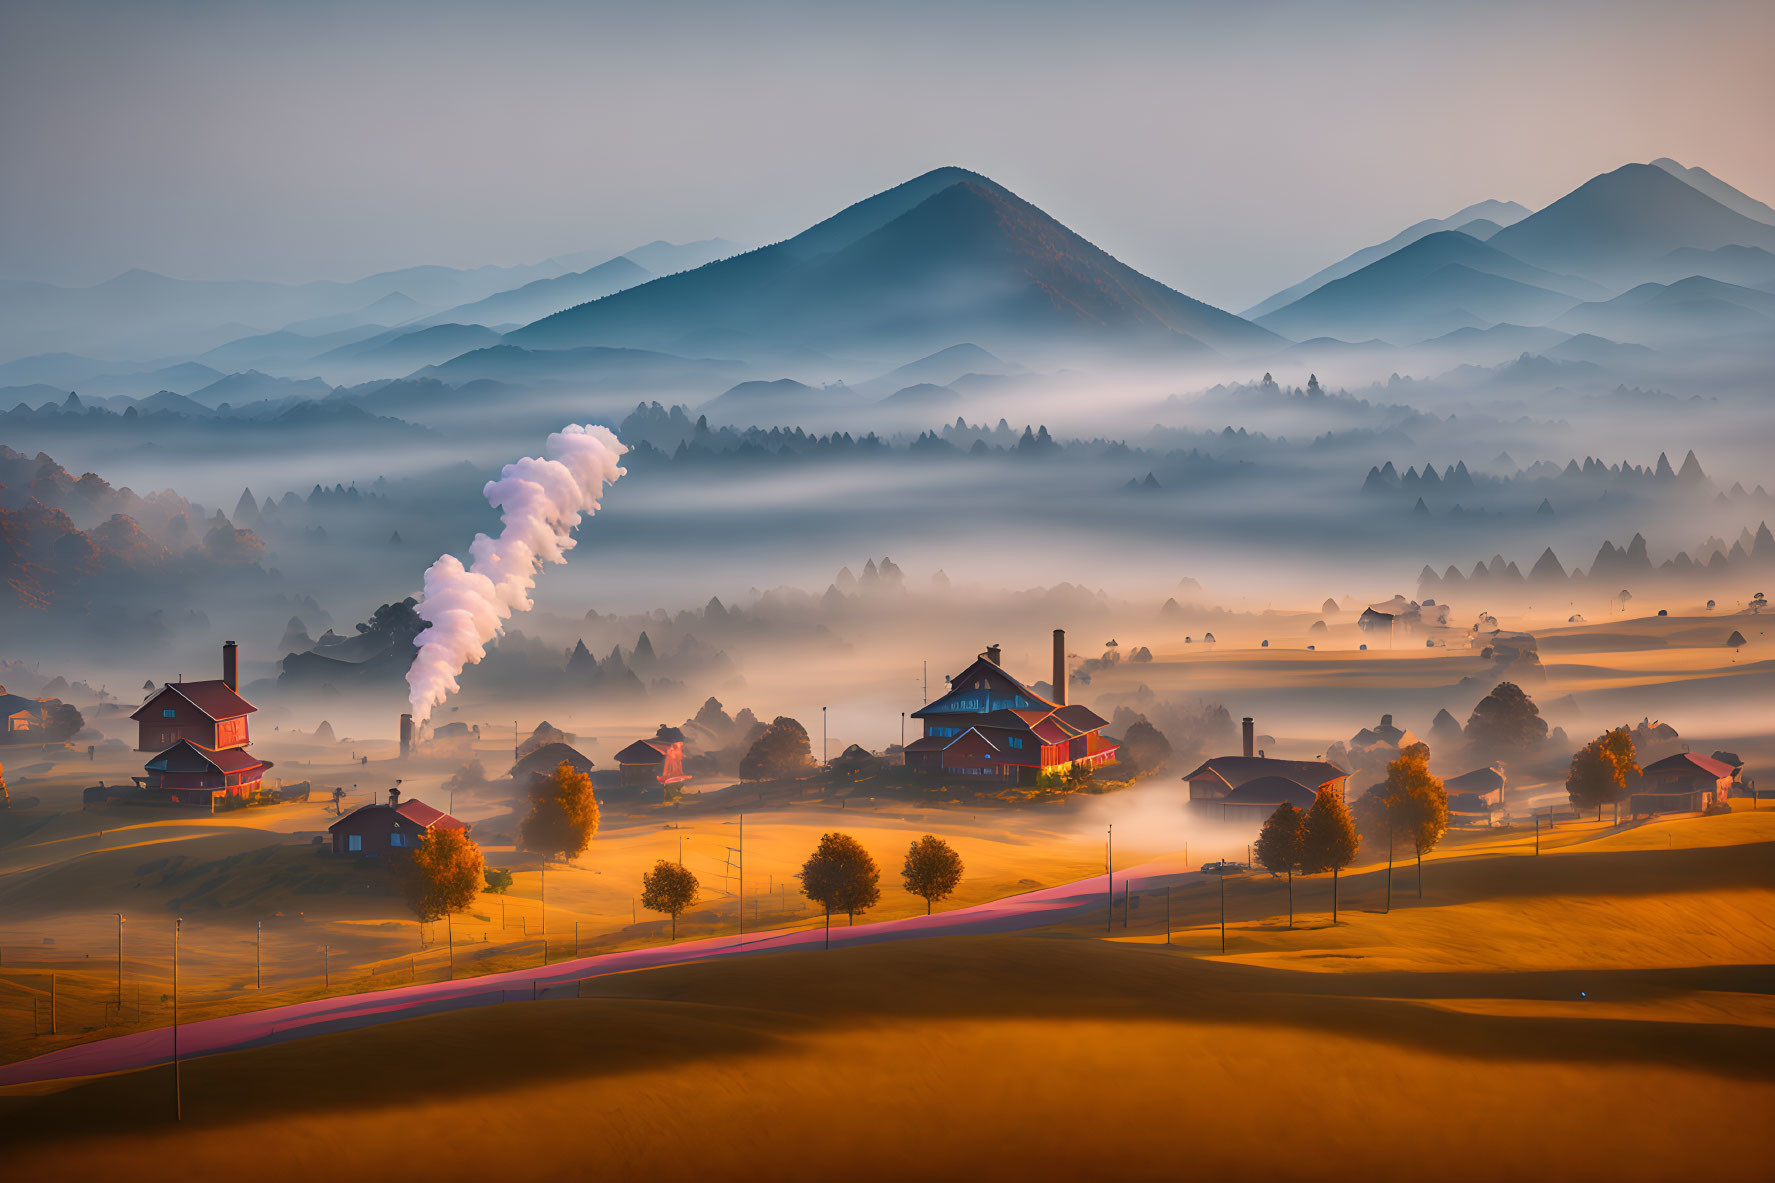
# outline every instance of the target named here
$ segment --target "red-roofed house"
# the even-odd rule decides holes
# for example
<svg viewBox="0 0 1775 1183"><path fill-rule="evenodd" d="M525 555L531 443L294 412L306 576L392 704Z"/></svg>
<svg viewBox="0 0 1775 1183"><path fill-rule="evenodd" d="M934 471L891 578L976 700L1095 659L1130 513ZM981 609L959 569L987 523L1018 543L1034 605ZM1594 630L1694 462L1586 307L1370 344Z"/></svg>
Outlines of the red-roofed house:
<svg viewBox="0 0 1775 1183"><path fill-rule="evenodd" d="M333 854L372 858L387 854L404 855L433 829L458 829L467 832L470 827L458 819L417 799L400 800L400 789L391 788L388 804L373 804L360 807L329 826Z"/></svg>
<svg viewBox="0 0 1775 1183"><path fill-rule="evenodd" d="M1635 816L1676 812L1700 812L1712 805L1725 805L1736 770L1724 762L1692 752L1684 752L1669 756L1643 768L1639 785L1629 797L1629 813Z"/></svg>
<svg viewBox="0 0 1775 1183"><path fill-rule="evenodd" d="M1073 767L1095 768L1114 763L1118 746L1100 735L1107 721L1083 705L1066 703L1063 633L1055 631L1055 700L1043 698L1000 667L1000 648L991 646L960 674L951 678L948 693L912 714L925 723L925 736L905 746L906 766L918 772L971 777L1004 784L1033 784L1042 773L1061 773Z"/></svg>
<svg viewBox="0 0 1775 1183"><path fill-rule="evenodd" d="M683 750L685 738L679 728L661 724L652 738L634 742L616 753L615 759L620 769L620 783L625 786L644 786L654 784L668 786L680 784L690 779L683 771Z"/></svg>
<svg viewBox="0 0 1775 1183"><path fill-rule="evenodd" d="M131 716L139 725L138 750L158 752L145 766L145 776L134 778L143 799L168 805L201 806L213 811L219 802L248 800L259 792L265 770L273 765L246 752L250 737L246 716L257 709L238 694L237 646L231 641L223 644L223 677L215 680L168 683Z"/></svg>

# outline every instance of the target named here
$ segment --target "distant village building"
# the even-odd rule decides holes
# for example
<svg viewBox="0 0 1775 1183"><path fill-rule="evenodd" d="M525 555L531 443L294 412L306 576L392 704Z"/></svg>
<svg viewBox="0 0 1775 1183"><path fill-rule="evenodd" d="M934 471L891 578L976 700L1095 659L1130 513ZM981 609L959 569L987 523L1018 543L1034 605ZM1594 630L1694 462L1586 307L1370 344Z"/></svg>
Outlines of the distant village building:
<svg viewBox="0 0 1775 1183"><path fill-rule="evenodd" d="M17 740L33 732L41 732L47 725L48 705L41 701L6 692L0 686L0 729L11 739Z"/></svg>
<svg viewBox="0 0 1775 1183"><path fill-rule="evenodd" d="M1276 759L1257 754L1254 720L1248 717L1243 720L1243 755L1212 757L1182 779L1189 785L1188 809L1206 819L1262 823L1285 801L1304 809L1310 807L1318 789L1330 787L1341 796L1347 796L1348 773L1336 765L1322 761Z"/></svg>
<svg viewBox="0 0 1775 1183"><path fill-rule="evenodd" d="M361 806L329 826L333 854L367 858L405 855L434 829L455 829L467 833L470 827L462 821L415 798L402 802L399 788L390 788L388 803Z"/></svg>
<svg viewBox="0 0 1775 1183"><path fill-rule="evenodd" d="M590 776L593 771L593 761L568 744L560 742L552 742L535 749L514 764L508 775L522 787L528 787L536 777L549 777L563 762L576 771Z"/></svg>
<svg viewBox="0 0 1775 1183"><path fill-rule="evenodd" d="M620 783L626 787L674 786L691 779L683 772L683 752L685 737L679 728L661 724L654 737L632 743L617 753L615 758L620 770Z"/></svg>
<svg viewBox="0 0 1775 1183"><path fill-rule="evenodd" d="M1448 806L1451 813L1461 815L1490 815L1503 807L1507 778L1504 767L1495 764L1488 767L1473 770L1445 780L1444 787L1448 796Z"/></svg>
<svg viewBox="0 0 1775 1183"><path fill-rule="evenodd" d="M218 805L244 802L259 793L265 770L273 766L245 750L250 739L247 716L257 710L238 694L237 646L232 641L224 643L221 679L167 683L130 717L139 724L138 750L158 753L145 764L145 775L134 778L138 791L131 799L158 804L201 807L214 812Z"/></svg>
<svg viewBox="0 0 1775 1183"><path fill-rule="evenodd" d="M1725 804L1737 774L1733 767L1721 761L1691 752L1685 752L1666 757L1643 768L1639 784L1629 797L1629 813L1634 816L1679 812L1701 812L1712 806Z"/></svg>
<svg viewBox="0 0 1775 1183"><path fill-rule="evenodd" d="M905 764L913 771L935 775L963 776L991 783L1034 785L1042 774L1063 773L1075 767L1095 769L1115 762L1119 746L1100 734L1108 721L1081 704L1068 704L1063 630L1054 630L1053 701L1043 697L1001 668L999 646L990 646L959 674L949 679L949 691L912 714L924 723L925 735L905 747Z"/></svg>

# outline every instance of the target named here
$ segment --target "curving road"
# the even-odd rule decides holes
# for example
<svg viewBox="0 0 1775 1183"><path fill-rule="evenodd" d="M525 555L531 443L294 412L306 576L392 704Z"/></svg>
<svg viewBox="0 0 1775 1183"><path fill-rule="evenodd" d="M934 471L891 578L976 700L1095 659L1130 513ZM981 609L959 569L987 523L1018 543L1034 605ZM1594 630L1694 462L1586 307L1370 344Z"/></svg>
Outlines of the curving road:
<svg viewBox="0 0 1775 1183"><path fill-rule="evenodd" d="M449 1010L543 997L549 988L616 973L757 953L821 947L825 939L824 927L728 936L591 956L523 970L454 981L422 983L219 1017L181 1025L178 1031L180 1059L205 1056ZM1029 929L1068 920L1103 907L1109 890L1105 875L948 912L830 930L833 947L954 934L995 934ZM0 1085L21 1084L139 1069L171 1060L172 1029L159 1028L70 1047L0 1067ZM1161 870L1157 864L1116 873L1117 892L1128 877ZM1144 889L1164 882L1149 877L1141 885Z"/></svg>

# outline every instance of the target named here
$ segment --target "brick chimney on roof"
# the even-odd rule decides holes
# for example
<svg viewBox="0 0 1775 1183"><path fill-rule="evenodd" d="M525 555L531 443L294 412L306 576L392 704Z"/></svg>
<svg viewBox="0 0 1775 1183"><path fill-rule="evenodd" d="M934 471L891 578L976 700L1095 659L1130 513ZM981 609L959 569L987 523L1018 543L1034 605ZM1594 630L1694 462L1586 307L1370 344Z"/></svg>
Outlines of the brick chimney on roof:
<svg viewBox="0 0 1775 1183"><path fill-rule="evenodd" d="M1065 648L1065 634L1063 629L1054 629L1053 634L1053 667L1052 680L1055 705L1067 706L1067 674Z"/></svg>
<svg viewBox="0 0 1775 1183"><path fill-rule="evenodd" d="M223 642L222 651L222 679L229 689L238 693L237 643L231 640Z"/></svg>

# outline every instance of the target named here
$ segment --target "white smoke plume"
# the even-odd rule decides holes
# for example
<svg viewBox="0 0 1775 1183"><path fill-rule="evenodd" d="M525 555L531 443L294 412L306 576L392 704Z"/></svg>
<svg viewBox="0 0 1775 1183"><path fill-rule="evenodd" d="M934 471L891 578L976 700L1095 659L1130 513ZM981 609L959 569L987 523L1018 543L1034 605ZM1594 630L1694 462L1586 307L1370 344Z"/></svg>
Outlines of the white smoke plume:
<svg viewBox="0 0 1775 1183"><path fill-rule="evenodd" d="M497 539L478 534L470 547L472 562L466 567L454 555L444 554L427 570L417 611L430 625L416 637L418 652L406 675L415 722L422 722L459 686L457 678L465 666L478 662L512 613L531 609L530 595L543 562L561 564L576 543L571 531L599 509L604 487L626 473L617 461L628 450L608 428L573 424L547 438L544 457L526 457L505 466L497 480L488 482L483 491L489 503L502 512L502 531Z"/></svg>

